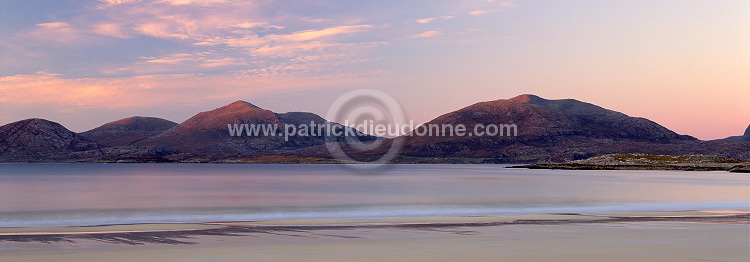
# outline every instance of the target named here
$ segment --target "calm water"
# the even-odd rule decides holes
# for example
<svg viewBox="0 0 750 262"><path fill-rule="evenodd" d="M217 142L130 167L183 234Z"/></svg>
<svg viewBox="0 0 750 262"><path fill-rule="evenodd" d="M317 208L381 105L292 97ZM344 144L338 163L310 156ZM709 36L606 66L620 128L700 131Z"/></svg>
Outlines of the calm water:
<svg viewBox="0 0 750 262"><path fill-rule="evenodd" d="M750 175L723 172L633 171L575 171L508 169L501 165L398 165L379 173L359 174L335 165L147 164L0 164L0 227L120 224L125 223L313 219L506 215L552 213L569 213L711 209L750 209Z"/></svg>

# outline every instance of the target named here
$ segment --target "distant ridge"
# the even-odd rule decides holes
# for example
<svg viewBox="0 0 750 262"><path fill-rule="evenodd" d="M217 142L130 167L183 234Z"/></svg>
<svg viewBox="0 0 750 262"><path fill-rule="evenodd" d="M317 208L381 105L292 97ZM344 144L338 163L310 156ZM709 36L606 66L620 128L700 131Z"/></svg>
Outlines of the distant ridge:
<svg viewBox="0 0 750 262"><path fill-rule="evenodd" d="M744 134L740 136L731 136L723 139L719 139L719 140L730 141L750 141L750 125L748 125L748 126L745 130Z"/></svg>
<svg viewBox="0 0 750 262"><path fill-rule="evenodd" d="M177 123L165 119L153 117L134 116L107 123L97 128L91 130L89 131L98 130L117 130L140 131L161 131L166 130L177 125Z"/></svg>
<svg viewBox="0 0 750 262"><path fill-rule="evenodd" d="M160 133L177 125L177 123L164 119L153 117L134 116L107 123L101 126L79 134L90 140L106 146L124 146L129 145L135 142Z"/></svg>

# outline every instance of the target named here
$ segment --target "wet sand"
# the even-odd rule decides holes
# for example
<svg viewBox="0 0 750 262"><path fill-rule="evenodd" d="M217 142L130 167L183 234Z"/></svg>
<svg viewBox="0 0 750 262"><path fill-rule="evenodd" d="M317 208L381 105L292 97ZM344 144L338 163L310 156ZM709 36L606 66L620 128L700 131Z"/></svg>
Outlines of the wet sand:
<svg viewBox="0 0 750 262"><path fill-rule="evenodd" d="M84 234L107 233L134 233L139 232L172 231L196 230L216 228L221 226L206 224L179 223L159 223L155 224L137 224L115 225L88 226L76 227L32 227L10 228L0 228L0 236L27 235L43 235L66 234Z"/></svg>
<svg viewBox="0 0 750 262"><path fill-rule="evenodd" d="M44 228L35 233L33 228L0 229L0 261L295 261L585 261L747 261L750 256L750 215L745 211L730 211L650 212L622 214L563 214L530 216L398 219L202 223L194 224L151 224L84 227Z"/></svg>

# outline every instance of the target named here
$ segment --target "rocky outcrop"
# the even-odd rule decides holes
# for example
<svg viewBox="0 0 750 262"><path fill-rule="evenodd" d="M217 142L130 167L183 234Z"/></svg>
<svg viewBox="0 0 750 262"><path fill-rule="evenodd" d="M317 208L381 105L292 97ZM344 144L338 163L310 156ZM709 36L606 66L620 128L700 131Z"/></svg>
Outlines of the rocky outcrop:
<svg viewBox="0 0 750 262"><path fill-rule="evenodd" d="M750 163L742 160L709 155L659 155L637 154L609 154L581 160L572 161L565 163L543 164L539 164L520 166L512 166L516 168L546 169L590 170L671 170L694 171L716 171L749 172Z"/></svg>

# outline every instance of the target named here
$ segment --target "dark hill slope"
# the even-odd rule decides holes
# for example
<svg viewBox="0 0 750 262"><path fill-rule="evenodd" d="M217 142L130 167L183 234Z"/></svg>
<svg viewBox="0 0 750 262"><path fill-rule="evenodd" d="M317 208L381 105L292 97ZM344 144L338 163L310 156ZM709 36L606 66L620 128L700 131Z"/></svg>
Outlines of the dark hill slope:
<svg viewBox="0 0 750 262"><path fill-rule="evenodd" d="M73 158L74 153L97 149L101 146L71 131L59 124L51 121L35 118L10 123L0 127L0 161L21 162L32 162L63 161Z"/></svg>
<svg viewBox="0 0 750 262"><path fill-rule="evenodd" d="M111 122L79 134L90 140L106 146L125 146L144 139L148 137L156 135L179 124L160 118L135 116Z"/></svg>

